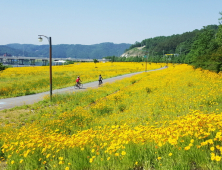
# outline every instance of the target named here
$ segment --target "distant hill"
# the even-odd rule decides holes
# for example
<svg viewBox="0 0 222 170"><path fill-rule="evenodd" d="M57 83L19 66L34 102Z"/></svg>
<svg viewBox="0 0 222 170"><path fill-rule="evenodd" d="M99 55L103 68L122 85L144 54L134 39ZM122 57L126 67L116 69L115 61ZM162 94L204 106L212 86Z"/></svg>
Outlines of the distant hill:
<svg viewBox="0 0 222 170"><path fill-rule="evenodd" d="M193 43L201 33L205 30L214 30L216 33L218 29L218 25L208 25L201 29L200 30L196 29L190 32L186 32L182 34L174 34L170 36L159 36L152 38L145 39L140 42L136 42L129 47L122 56L140 56L139 54L141 53L138 48L139 47L146 47L142 50L147 50L150 54L154 55L173 54L183 54L185 55L189 53L191 49Z"/></svg>
<svg viewBox="0 0 222 170"><path fill-rule="evenodd" d="M52 57L55 58L83 58L96 59L100 59L107 56L120 56L125 50L131 46L131 44L122 43L120 44L116 44L108 42L104 42L106 43L95 44L93 45L69 44L52 45ZM2 55L5 53L11 54L13 56L24 56L22 55L29 57L48 57L49 55L49 45L42 45L22 44L7 44L9 45L4 45L0 46L0 55Z"/></svg>
<svg viewBox="0 0 222 170"><path fill-rule="evenodd" d="M20 54L18 53L22 54L22 51L21 50L12 48L5 45L0 45L0 56L1 56L6 53L14 55L12 54Z"/></svg>
<svg viewBox="0 0 222 170"><path fill-rule="evenodd" d="M191 32L186 32L182 34L176 34L169 36L160 36L152 38L142 40L141 42L137 42L129 47L131 48L125 50L125 53L120 56L122 57L109 56L105 58L110 59L113 61L133 61L137 62L144 61L151 62L178 63L182 63L191 64L195 68L200 68L210 70L218 73L222 71L222 24L218 25L208 25L199 30L194 30Z"/></svg>

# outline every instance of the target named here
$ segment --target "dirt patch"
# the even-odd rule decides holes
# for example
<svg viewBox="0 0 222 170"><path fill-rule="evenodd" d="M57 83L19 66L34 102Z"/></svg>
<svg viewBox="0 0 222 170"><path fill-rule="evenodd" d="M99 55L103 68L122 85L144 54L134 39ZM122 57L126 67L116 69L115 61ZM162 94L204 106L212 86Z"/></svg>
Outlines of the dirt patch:
<svg viewBox="0 0 222 170"><path fill-rule="evenodd" d="M29 109L22 109L20 110L14 110L0 111L0 122L6 124L11 123L15 123L21 121L21 119L23 119L28 116L32 113Z"/></svg>
<svg viewBox="0 0 222 170"><path fill-rule="evenodd" d="M7 166L6 162L1 162L0 165L0 170L5 170Z"/></svg>

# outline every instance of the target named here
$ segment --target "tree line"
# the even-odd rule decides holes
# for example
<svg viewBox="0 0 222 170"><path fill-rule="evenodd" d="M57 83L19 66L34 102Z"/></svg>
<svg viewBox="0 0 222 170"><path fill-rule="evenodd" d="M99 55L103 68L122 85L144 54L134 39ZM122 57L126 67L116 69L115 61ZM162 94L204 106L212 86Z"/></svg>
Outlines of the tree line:
<svg viewBox="0 0 222 170"><path fill-rule="evenodd" d="M192 65L196 68L200 68L207 69L213 71L218 72L222 71L222 16L219 20L219 25L212 25L204 26L201 30L196 29L190 32L186 32L182 34L173 35L169 36L160 36L152 38L142 40L141 42L136 42L127 49L126 48L125 53L131 50L139 47L143 47L144 54L146 57L142 56L130 57L121 57L111 56L105 57L113 61L121 61L142 62L140 61L157 62L184 63ZM219 13L222 15L222 12Z"/></svg>
<svg viewBox="0 0 222 170"><path fill-rule="evenodd" d="M92 59L96 58L97 59L101 59L104 57L111 55L117 55L115 56L121 55L124 51L126 49L130 47L132 45L127 43L115 44L110 42L107 42L103 43L90 45L72 44L66 44L52 45L52 57L55 58L77 58ZM37 57L48 57L49 55L49 45L42 45L24 44L20 44L14 43L16 44L12 44L2 45L0 47L0 55L2 55L6 53L11 54L12 56L16 56Z"/></svg>

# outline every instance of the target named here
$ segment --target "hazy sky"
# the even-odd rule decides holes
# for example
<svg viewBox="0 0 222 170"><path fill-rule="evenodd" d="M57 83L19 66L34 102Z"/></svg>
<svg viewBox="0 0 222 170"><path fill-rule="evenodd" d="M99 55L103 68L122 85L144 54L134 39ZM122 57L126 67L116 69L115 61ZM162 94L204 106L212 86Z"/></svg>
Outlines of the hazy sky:
<svg viewBox="0 0 222 170"><path fill-rule="evenodd" d="M174 34L181 34L196 29L200 29L204 26L212 24L218 24L219 12L222 11L222 0L0 0L0 5L1 9L0 14L0 46L11 43L30 44L38 44L36 45L48 44L48 40L44 38L42 43L38 43L38 35L41 34L52 38L52 44L83 44L87 45L96 44L104 42L112 42L117 44L122 43L131 43L158 36L168 36Z"/></svg>

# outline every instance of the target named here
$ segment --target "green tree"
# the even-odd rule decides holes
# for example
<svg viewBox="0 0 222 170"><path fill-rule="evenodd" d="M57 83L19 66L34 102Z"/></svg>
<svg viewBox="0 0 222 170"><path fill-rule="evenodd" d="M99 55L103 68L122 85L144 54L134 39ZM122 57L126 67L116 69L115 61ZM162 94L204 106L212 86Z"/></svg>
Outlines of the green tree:
<svg viewBox="0 0 222 170"><path fill-rule="evenodd" d="M217 20L219 20L219 24L222 24L222 17ZM222 12L219 12L220 15L222 15Z"/></svg>
<svg viewBox="0 0 222 170"><path fill-rule="evenodd" d="M4 66L1 62L0 64L0 71L4 70L8 67Z"/></svg>
<svg viewBox="0 0 222 170"><path fill-rule="evenodd" d="M95 69L96 67L96 63L100 62L96 59L93 59L93 60L95 64Z"/></svg>
<svg viewBox="0 0 222 170"><path fill-rule="evenodd" d="M220 25L218 31L216 35L216 41L220 47L221 45L222 47L222 25Z"/></svg>

